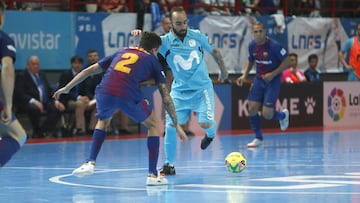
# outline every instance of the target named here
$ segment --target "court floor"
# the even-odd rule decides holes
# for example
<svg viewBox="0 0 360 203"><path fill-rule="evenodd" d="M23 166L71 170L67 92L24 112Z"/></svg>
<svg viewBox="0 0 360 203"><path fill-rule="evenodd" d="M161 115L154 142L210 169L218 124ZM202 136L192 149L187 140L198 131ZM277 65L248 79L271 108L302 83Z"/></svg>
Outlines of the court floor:
<svg viewBox="0 0 360 203"><path fill-rule="evenodd" d="M266 134L263 148L251 150L246 148L246 143L253 139L252 135L220 134L206 151L201 151L199 146L201 136L192 137L187 145L180 143L177 150L176 175L168 178L170 184L166 186L147 187L145 183L147 171L147 151L145 138L110 139L105 142L97 160L96 172L91 176L81 178L73 177L70 172L81 164L87 156L90 142L86 141L61 142L26 144L0 172L0 202L56 202L89 203L128 202L135 203L139 202L152 203L156 202L173 203L195 202L200 203L238 203L289 202L293 203L320 202L356 203L360 201L360 130L344 130L336 131L273 133ZM226 154L233 151L241 151L247 158L248 165L243 172L236 174L228 173L224 165L224 158ZM158 167L162 165L164 158L161 146Z"/></svg>

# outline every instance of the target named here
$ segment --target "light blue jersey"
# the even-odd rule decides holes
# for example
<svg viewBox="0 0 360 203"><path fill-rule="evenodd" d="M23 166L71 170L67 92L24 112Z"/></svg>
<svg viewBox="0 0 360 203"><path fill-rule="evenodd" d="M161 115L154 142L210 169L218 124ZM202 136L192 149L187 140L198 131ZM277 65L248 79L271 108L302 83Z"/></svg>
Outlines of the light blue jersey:
<svg viewBox="0 0 360 203"><path fill-rule="evenodd" d="M207 36L198 30L188 29L187 34L183 41L178 38L171 32L161 37L162 41L162 44L159 49L159 53L165 58L174 76L171 93L172 97L183 97L191 98L200 91L207 89L212 87L212 81L209 76L207 66L204 59L204 49L211 53L213 50L213 45L209 43Z"/></svg>

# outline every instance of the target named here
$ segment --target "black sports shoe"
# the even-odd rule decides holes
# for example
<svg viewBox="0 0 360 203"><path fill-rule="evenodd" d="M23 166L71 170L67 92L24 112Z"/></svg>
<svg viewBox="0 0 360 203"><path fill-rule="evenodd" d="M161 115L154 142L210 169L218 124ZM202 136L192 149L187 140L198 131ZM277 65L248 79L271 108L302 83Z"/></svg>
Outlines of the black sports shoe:
<svg viewBox="0 0 360 203"><path fill-rule="evenodd" d="M176 175L175 169L174 166L169 165L169 163L164 164L163 166L159 171L161 175L166 175L164 176L172 175Z"/></svg>
<svg viewBox="0 0 360 203"><path fill-rule="evenodd" d="M207 137L207 135L205 135L205 136L201 141L201 146L200 146L202 150L205 150L210 144L213 140L215 138L211 138Z"/></svg>

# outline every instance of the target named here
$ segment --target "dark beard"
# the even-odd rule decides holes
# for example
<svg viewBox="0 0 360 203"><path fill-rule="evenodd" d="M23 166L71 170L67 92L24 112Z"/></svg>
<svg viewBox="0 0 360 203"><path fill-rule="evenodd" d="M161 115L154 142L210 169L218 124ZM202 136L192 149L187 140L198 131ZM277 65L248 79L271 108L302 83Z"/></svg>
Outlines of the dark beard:
<svg viewBox="0 0 360 203"><path fill-rule="evenodd" d="M187 31L183 32L185 33L180 33L175 30L174 28L173 30L174 34L179 38L182 40L184 39L187 33Z"/></svg>

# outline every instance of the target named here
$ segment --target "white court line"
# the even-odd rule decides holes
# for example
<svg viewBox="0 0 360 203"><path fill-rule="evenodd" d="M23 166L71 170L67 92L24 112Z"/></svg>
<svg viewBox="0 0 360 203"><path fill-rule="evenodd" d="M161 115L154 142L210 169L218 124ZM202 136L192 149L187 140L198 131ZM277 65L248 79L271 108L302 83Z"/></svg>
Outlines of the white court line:
<svg viewBox="0 0 360 203"><path fill-rule="evenodd" d="M312 189L316 188L339 187L347 185L352 185L352 182L346 182L348 184L340 184L345 182L339 181L331 182L328 184L320 180L320 183L293 185L277 186L279 185L262 186L240 185L227 185L205 184L177 184L171 185L174 189L167 188L161 191L174 192L191 192L202 193L207 192L226 193L230 192L235 193L243 193L276 194L308 194L339 195L356 195L360 194L360 192L349 192L327 191L311 191ZM75 183L62 180L64 178L72 176L71 174L63 174L65 175L60 175L49 178L49 181L59 184L81 187L95 188L108 189L120 190L135 191L148 191L152 189L156 190L156 186L150 187L142 187L138 188L134 187L126 187L104 186L100 185L88 184ZM139 168L135 169L120 169L98 170L93 173L104 173L113 172L141 170L145 170L147 168ZM277 177L266 179L267 178L258 179L250 179L247 181L254 181L258 182L261 181L270 182L273 178L275 183ZM330 176L328 177L348 178L350 178L346 176ZM305 176L312 178L316 177L319 178L329 176ZM310 190L310 191L284 191L285 190ZM293 179L291 175L290 177L278 177L278 179L287 178ZM356 172L352 173L347 174L359 174ZM192 167L181 167L184 168L194 168ZM297 181L295 177L295 183Z"/></svg>
<svg viewBox="0 0 360 203"><path fill-rule="evenodd" d="M238 193L241 194L247 193L258 194L315 194L338 195L351 195L360 194L360 192L333 192L329 191L329 192L325 191L321 192L309 191L275 191L253 190L249 190L244 186L235 186L231 187L230 185L219 185L197 184L187 184L183 185L179 184L174 187L189 187L192 189L169 189L167 188L162 191L165 192L185 192L202 193L207 192L226 193L230 192L234 194ZM49 179L49 181L59 184L74 186L83 187L93 188L108 189L120 190L135 191L143 191L156 190L160 187L155 186L143 188L118 187L110 186L105 186L86 184L73 183L60 180L63 179L61 178L72 176L71 174L65 174L63 175L55 176ZM196 188L212 188L210 189L203 190L205 189L193 189ZM215 189L222 189L220 190L213 190ZM162 185L161 188L165 188ZM245 190L238 190L243 189Z"/></svg>
<svg viewBox="0 0 360 203"><path fill-rule="evenodd" d="M165 191L180 192L195 192L200 193L207 192L228 193L226 192L239 193L258 193L262 194L266 193L271 194L329 194L337 195L353 194L360 194L360 192L338 192L334 191L328 192L321 191L317 192L313 191L282 191L280 190L300 189L304 190L317 188L334 187L338 187L348 185L358 185L359 181L320 180L323 178L328 178L332 179L336 178L343 179L359 179L360 172L349 172L342 175L325 175L303 176L276 177L252 179L248 179L247 181L253 181L258 182L263 181L268 183L271 182L285 182L292 183L296 182L305 183L312 183L314 184L291 185L281 186L277 185L263 186L241 185L227 185L205 184L175 184L170 186L177 187L174 189L165 189ZM50 177L49 181L59 184L81 187L96 188L121 190L136 191L147 191L152 188L156 189L156 187L142 187L138 188L130 187L124 187L106 186L68 182L61 179L72 176L72 174L65 174L61 175ZM134 169L125 168L123 169L98 169L93 173L101 173L118 172L147 170L147 168L132 168ZM6 167L11 169L26 170L73 170L73 168L56 168L34 167ZM203 168L195 166L197 167L177 167L180 168L186 169ZM212 168L222 167L224 166L208 166ZM189 188L191 189L184 189Z"/></svg>

